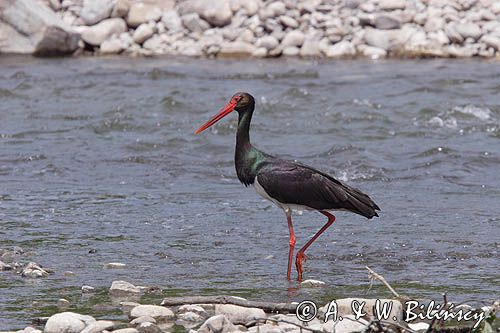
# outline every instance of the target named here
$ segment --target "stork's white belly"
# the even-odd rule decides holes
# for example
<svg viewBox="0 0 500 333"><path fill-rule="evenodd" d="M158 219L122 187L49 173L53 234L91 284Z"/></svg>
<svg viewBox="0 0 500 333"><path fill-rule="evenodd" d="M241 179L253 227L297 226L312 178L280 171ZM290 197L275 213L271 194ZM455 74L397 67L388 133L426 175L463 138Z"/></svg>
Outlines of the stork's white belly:
<svg viewBox="0 0 500 333"><path fill-rule="evenodd" d="M253 185L257 193L263 197L264 198L272 202L286 212L289 211L295 211L300 212L306 210L315 210L315 209L307 206L294 204L284 203L280 202L277 200L271 197L265 190L258 181L258 176L256 176Z"/></svg>

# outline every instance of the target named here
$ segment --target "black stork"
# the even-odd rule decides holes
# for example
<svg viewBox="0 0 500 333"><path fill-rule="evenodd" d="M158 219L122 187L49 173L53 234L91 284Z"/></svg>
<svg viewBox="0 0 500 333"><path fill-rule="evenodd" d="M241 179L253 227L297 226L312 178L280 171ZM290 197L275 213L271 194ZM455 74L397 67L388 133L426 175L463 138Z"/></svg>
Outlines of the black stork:
<svg viewBox="0 0 500 333"><path fill-rule="evenodd" d="M258 193L284 210L287 218L289 231L289 251L287 277L290 281L291 270L294 250L296 241L291 218L293 210L316 210L328 218L327 223L297 252L295 264L298 275L298 282L302 280L303 267L302 262L306 258L304 254L311 244L335 221L335 216L328 211L337 210L346 210L363 216L370 219L378 215L376 211L380 209L370 197L361 191L346 184L325 173L303 164L278 158L256 149L250 142L249 131L255 104L253 96L244 92L239 92L234 95L225 107L194 132L197 134L211 126L234 110L238 112L238 125L236 137L235 166L238 179L246 186L253 185Z"/></svg>

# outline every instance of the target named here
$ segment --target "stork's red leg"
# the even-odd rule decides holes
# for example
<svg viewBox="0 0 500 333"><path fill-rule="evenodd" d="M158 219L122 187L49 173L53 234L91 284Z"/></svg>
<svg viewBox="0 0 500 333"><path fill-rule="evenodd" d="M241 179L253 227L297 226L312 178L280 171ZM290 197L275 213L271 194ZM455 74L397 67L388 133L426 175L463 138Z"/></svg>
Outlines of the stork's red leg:
<svg viewBox="0 0 500 333"><path fill-rule="evenodd" d="M296 242L296 236L295 238L292 222L291 215L291 211L286 211L287 218L289 231L289 257L288 262L287 279L290 280L291 278L291 272L293 256L294 249Z"/></svg>
<svg viewBox="0 0 500 333"><path fill-rule="evenodd" d="M296 267L298 274L298 282L302 281L302 274L303 272L302 261L305 257L304 253L311 244L335 221L335 216L325 211L321 211L319 212L328 217L328 221L310 240L297 252L296 261Z"/></svg>

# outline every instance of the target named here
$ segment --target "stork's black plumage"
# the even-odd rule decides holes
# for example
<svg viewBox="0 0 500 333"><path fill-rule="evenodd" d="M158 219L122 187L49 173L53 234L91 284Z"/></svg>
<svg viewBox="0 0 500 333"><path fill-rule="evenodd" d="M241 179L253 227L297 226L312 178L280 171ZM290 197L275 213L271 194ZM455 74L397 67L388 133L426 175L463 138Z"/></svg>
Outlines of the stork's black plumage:
<svg viewBox="0 0 500 333"><path fill-rule="evenodd" d="M238 178L245 186L254 185L258 193L270 200L283 209L287 217L290 234L290 247L287 276L290 280L291 265L295 243L295 237L291 217L292 210L297 209L317 210L328 217L328 222L308 243L297 252L296 265L299 280L302 280L302 261L305 257L304 252L320 234L324 232L336 219L329 211L334 210L346 210L366 217L370 219L378 215L376 211L380 209L370 197L361 191L346 184L325 173L303 164L278 158L258 150L250 143L249 130L255 104L254 98L249 93L237 93L223 109L194 133L198 133L209 127L235 109L239 115L235 154L235 165Z"/></svg>

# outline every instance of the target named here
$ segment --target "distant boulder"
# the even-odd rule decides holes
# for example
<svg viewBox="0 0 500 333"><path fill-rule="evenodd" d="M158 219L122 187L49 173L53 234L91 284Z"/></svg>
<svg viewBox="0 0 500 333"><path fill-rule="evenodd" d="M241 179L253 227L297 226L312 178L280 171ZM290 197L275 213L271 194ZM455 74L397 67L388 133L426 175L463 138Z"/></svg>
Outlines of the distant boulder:
<svg viewBox="0 0 500 333"><path fill-rule="evenodd" d="M48 56L70 54L74 52L78 47L80 36L68 26L47 6L40 1L34 0L2 0L0 3L0 53L32 54L42 56Z"/></svg>

